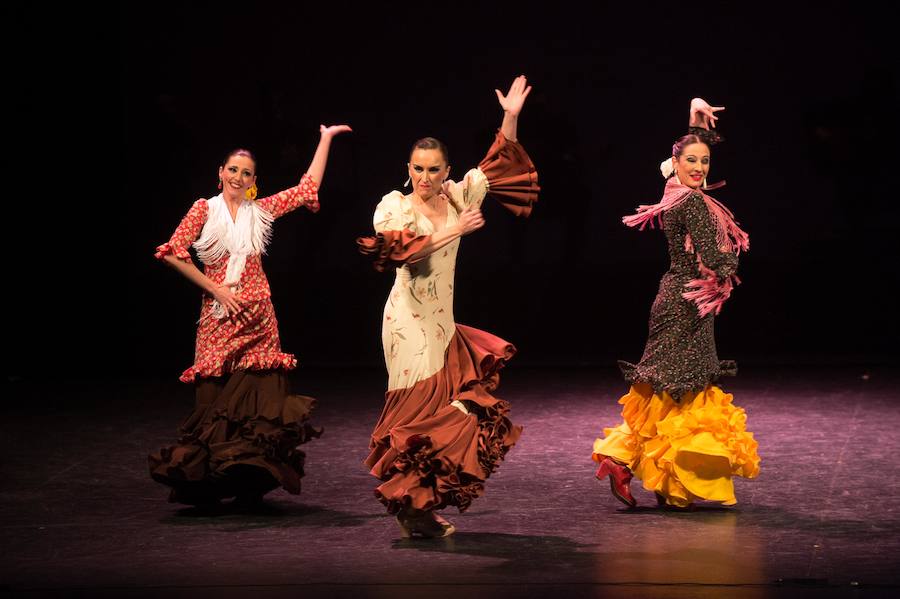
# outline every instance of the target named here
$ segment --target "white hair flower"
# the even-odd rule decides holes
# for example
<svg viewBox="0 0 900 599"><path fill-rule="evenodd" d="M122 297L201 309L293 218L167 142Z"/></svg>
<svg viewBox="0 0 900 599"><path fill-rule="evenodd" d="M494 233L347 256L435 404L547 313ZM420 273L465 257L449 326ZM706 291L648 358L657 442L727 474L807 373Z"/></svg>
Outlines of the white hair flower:
<svg viewBox="0 0 900 599"><path fill-rule="evenodd" d="M667 179L671 176L674 171L674 167L671 157L661 162L659 167L663 177Z"/></svg>

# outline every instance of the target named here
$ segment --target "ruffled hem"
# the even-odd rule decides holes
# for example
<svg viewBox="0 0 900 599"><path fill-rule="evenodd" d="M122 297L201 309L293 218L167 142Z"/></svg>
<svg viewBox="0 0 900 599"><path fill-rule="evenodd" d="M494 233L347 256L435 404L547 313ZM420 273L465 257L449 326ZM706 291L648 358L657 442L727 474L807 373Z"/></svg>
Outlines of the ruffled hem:
<svg viewBox="0 0 900 599"><path fill-rule="evenodd" d="M646 384L650 386L656 394L666 394L677 403L682 401L683 396L688 393L696 393L705 389L712 384L719 381L722 376L737 376L737 363L733 360L720 360L717 369L689 382L681 381L675 383L663 380L650 374L644 373L640 366L620 359L618 365L624 379L633 385Z"/></svg>
<svg viewBox="0 0 900 599"><path fill-rule="evenodd" d="M172 255L179 259L190 262L192 259L189 251L185 248L173 246L168 242L158 246L154 255L156 259L162 260L166 255Z"/></svg>
<svg viewBox="0 0 900 599"><path fill-rule="evenodd" d="M509 403L489 395L499 384L499 371L515 353L515 347L501 339L473 328L457 325L456 332L447 349L444 369L409 388L389 391L381 418L372 435L371 453L365 462L372 474L385 482L375 490L376 497L394 514L404 507L425 510L456 506L462 513L483 493L485 480L494 472L521 434L522 428L509 421Z"/></svg>
<svg viewBox="0 0 900 599"><path fill-rule="evenodd" d="M249 352L241 355L240 359L236 362L232 359L216 360L207 360L196 363L182 373L180 380L186 383L192 383L198 378L219 377L232 372L243 371L291 370L297 367L297 358L292 354L277 352Z"/></svg>
<svg viewBox="0 0 900 599"><path fill-rule="evenodd" d="M478 168L484 173L489 185L488 194L517 216L528 216L534 203L537 202L540 189L538 182L538 174L532 161L522 145L517 142L507 140L503 134L498 131L494 141Z"/></svg>
<svg viewBox="0 0 900 599"><path fill-rule="evenodd" d="M669 505L685 507L699 500L717 501L729 506L736 503L732 477L755 478L759 473L760 458L757 453L758 444L752 433L746 431L746 412L733 404L731 395L712 385L679 403L674 402L667 393L656 394L648 384L635 384L620 401L624 421L619 427L604 429L605 438L599 438L594 442L593 457L598 462L605 455L625 463L643 483L644 488L665 497Z"/></svg>
<svg viewBox="0 0 900 599"><path fill-rule="evenodd" d="M261 495L280 486L294 495L300 492L306 454L297 447L321 435L322 430L311 426L307 420L316 402L313 398L289 394L287 376L282 372L255 373L242 372L234 374L223 383L221 379L204 380L198 384L196 408L181 426L183 435L175 445L163 448L149 457L150 473L153 479L172 488L169 501L188 504L202 504L237 495Z"/></svg>
<svg viewBox="0 0 900 599"><path fill-rule="evenodd" d="M390 268L396 268L410 261L411 257L419 251L428 243L430 236L419 236L407 229L401 230L386 230L379 232L374 236L356 238L360 253L373 257L375 270L382 272Z"/></svg>

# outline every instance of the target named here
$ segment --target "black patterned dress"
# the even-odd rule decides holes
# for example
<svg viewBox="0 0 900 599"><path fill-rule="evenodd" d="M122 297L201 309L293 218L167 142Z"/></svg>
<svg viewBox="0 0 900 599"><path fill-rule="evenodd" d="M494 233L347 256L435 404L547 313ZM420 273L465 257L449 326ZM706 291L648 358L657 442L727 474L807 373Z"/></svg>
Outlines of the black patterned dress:
<svg viewBox="0 0 900 599"><path fill-rule="evenodd" d="M604 429L604 437L595 440L592 458L599 462L606 456L628 466L646 489L655 493L670 505L684 507L703 499L730 505L736 503L732 476L756 477L760 468L753 434L746 431L746 415L716 383L721 376L737 373L734 361L719 361L714 340L714 318L738 281L735 275L740 250L749 248L747 235L739 229L728 209L701 191L683 186L673 177L668 183L661 203L642 207L636 216L623 219L630 225L660 223L666 235L672 265L663 277L651 310L648 341L639 364L620 362L623 373L632 386L621 400L623 421L618 427Z"/></svg>

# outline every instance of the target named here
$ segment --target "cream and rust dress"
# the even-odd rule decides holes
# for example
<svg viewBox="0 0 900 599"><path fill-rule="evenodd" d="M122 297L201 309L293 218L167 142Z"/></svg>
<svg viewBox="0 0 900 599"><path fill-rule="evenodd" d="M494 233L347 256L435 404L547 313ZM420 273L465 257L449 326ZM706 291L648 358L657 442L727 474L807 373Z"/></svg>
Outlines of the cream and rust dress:
<svg viewBox="0 0 900 599"><path fill-rule="evenodd" d="M396 268L395 282L387 300L382 321L382 340L389 381L385 407L372 434L367 464L382 483L374 492L392 514L402 508L437 509L453 505L463 512L483 491L484 483L516 441L523 430L509 420L509 403L491 395L499 381L498 372L515 353L515 346L489 333L455 323L453 310L454 280L459 238L417 262L409 259L437 231L429 219L418 212L399 190L386 194L377 207L373 221L377 236L358 240L363 252L375 255L377 269ZM490 195L517 215L527 216L539 190L536 171L524 148L499 134L480 167L470 170L461 183L451 183L446 226L457 224L460 212L470 206L480 206L484 198Z"/></svg>

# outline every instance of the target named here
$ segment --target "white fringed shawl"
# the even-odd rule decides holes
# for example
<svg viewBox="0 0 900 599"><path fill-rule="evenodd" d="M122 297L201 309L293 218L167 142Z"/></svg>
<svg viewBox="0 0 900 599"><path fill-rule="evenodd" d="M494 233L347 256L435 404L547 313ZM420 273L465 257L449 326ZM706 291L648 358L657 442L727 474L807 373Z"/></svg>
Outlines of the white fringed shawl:
<svg viewBox="0 0 900 599"><path fill-rule="evenodd" d="M229 256L224 285L237 284L240 280L245 267L247 256L264 254L271 237L271 230L274 217L253 201L243 201L238 209L236 219L232 219L223 195L220 194L208 200L208 216L200 235L193 245L201 261L208 266L215 264L227 253ZM212 315L216 320L226 316L225 308L214 300Z"/></svg>

